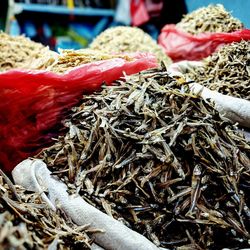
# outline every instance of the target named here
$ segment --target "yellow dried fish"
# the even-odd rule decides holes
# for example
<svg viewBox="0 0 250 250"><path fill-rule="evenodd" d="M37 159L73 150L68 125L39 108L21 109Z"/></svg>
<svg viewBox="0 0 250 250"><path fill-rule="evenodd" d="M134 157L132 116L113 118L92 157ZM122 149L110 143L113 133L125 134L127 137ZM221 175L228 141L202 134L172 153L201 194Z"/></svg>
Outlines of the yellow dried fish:
<svg viewBox="0 0 250 250"><path fill-rule="evenodd" d="M117 54L113 55L101 51L97 51L89 49L82 49L78 50L60 50L60 54L57 60L49 69L51 71L57 73L63 73L78 66L92 62L106 60L116 58L120 58L124 59L128 61L132 61L134 59L133 58L126 55Z"/></svg>
<svg viewBox="0 0 250 250"><path fill-rule="evenodd" d="M3 32L0 32L0 72L12 69L45 69L49 66L56 60L57 54L49 49L49 48L42 45L42 44L31 41L30 39L23 36L11 36Z"/></svg>
<svg viewBox="0 0 250 250"><path fill-rule="evenodd" d="M243 28L243 24L238 19L233 17L224 7L222 4L218 4L214 5L209 5L206 7L199 8L196 10L184 16L180 22L176 26L182 30L187 32L191 34L197 34L207 32L232 32Z"/></svg>
<svg viewBox="0 0 250 250"><path fill-rule="evenodd" d="M165 53L161 47L146 33L142 30L138 28L134 27L129 27L120 26L112 28L108 28L93 40L89 47L92 49L101 51L107 53L111 53L134 52L150 52L155 55L159 62L163 61L167 67L170 63L171 65L171 60Z"/></svg>

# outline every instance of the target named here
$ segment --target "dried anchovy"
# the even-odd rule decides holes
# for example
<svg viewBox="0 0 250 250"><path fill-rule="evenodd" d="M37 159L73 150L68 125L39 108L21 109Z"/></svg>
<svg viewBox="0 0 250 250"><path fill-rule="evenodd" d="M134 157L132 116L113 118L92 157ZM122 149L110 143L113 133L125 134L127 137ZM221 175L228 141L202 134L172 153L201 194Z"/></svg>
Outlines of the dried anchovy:
<svg viewBox="0 0 250 250"><path fill-rule="evenodd" d="M89 49L81 49L79 50L61 50L57 60L55 62L49 69L51 71L57 73L63 73L73 68L83 64L90 63L96 61L106 60L116 58L122 58L128 61L132 60L133 59L126 55L121 55L115 54L117 55L112 55L102 52Z"/></svg>
<svg viewBox="0 0 250 250"><path fill-rule="evenodd" d="M223 5L219 4L214 5L209 5L206 7L199 8L196 10L184 16L181 21L177 23L177 27L191 34L197 34L207 32L232 32L243 28L243 24L238 19L233 17L231 13L227 12Z"/></svg>
<svg viewBox="0 0 250 250"><path fill-rule="evenodd" d="M0 32L0 72L1 72L16 68L27 69L45 69L50 66L54 62L56 57L56 52L50 51L48 47L44 47L42 44L31 41L30 39L23 36L17 36L13 37L3 32Z"/></svg>
<svg viewBox="0 0 250 250"><path fill-rule="evenodd" d="M92 243L87 233L89 229L89 225L81 226L75 226L65 214L60 215L60 211L56 212L52 211L40 198L40 194L29 192L17 185L13 185L6 175L0 170L0 249L62 249L74 249L78 247L82 249L90 249L91 243Z"/></svg>
<svg viewBox="0 0 250 250"><path fill-rule="evenodd" d="M164 69L156 69L125 77L124 82L118 82L116 86L104 87L102 92L84 97L80 106L74 108L72 116L64 123L68 128L68 133L58 138L55 144L41 152L37 157L42 158L53 172L65 181L72 193L77 193L93 205L144 235L158 245L172 248L177 247L197 249L220 249L224 247L248 247L250 209L249 191L250 159L250 146L241 134L236 131L236 127L218 113L210 104L199 98L190 94L188 86L183 82L170 77Z"/></svg>
<svg viewBox="0 0 250 250"><path fill-rule="evenodd" d="M106 60L116 58L122 58L128 61L134 60L126 55L118 54L112 55L99 51L95 51L90 49L70 50L61 50L59 54L48 49L48 47L44 47L42 44L34 42L27 38L23 36L12 37L0 31L0 72L6 71L12 69L27 69L46 70L57 73L63 73L76 67L83 64L90 63L95 61Z"/></svg>
<svg viewBox="0 0 250 250"><path fill-rule="evenodd" d="M150 52L155 55L159 62L163 61L167 67L171 63L171 59L167 56L162 48L146 33L142 30L138 28L134 27L129 27L120 26L116 27L107 29L95 38L89 47L92 49L101 51L107 53L135 52Z"/></svg>
<svg viewBox="0 0 250 250"><path fill-rule="evenodd" d="M188 75L190 78L211 89L211 90L215 90L223 94L250 100L250 41L242 41L237 43L233 43L229 45L226 45L219 49L219 51L214 53L210 56L204 60L204 64L202 67L198 67L190 71Z"/></svg>

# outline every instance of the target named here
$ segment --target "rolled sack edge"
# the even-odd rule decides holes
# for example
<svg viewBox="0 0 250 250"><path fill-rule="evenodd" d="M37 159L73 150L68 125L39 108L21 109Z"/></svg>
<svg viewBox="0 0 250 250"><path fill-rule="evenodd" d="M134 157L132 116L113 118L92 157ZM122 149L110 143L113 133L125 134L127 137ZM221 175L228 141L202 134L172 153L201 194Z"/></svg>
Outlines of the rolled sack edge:
<svg viewBox="0 0 250 250"><path fill-rule="evenodd" d="M250 101L242 99L235 97L233 97L219 93L216 91L212 91L209 89L197 83L193 83L189 85L191 90L194 94L199 94L202 98L206 100L211 99L215 104L215 108L220 112L227 118L234 122L240 123L239 124L239 125L250 128Z"/></svg>
<svg viewBox="0 0 250 250"><path fill-rule="evenodd" d="M128 228L128 227L92 206L79 196L71 195L67 193L67 185L54 177L48 169L46 164L41 160L36 159L34 160L26 159L17 165L11 173L16 184L20 185L29 190L41 193L42 199L55 211L57 203L61 208L76 224L80 225L89 224L96 228L103 229L105 233L97 233L94 240L101 248L113 250L117 249L126 250L135 250L139 249L152 250L158 250L160 249L144 236ZM44 192L45 190L49 193L49 199Z"/></svg>

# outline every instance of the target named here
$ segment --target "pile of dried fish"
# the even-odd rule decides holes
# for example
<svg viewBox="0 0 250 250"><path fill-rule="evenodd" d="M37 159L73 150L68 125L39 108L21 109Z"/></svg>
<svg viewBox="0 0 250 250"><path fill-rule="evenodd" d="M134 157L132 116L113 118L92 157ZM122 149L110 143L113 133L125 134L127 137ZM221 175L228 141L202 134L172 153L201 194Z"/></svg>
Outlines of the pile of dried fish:
<svg viewBox="0 0 250 250"><path fill-rule="evenodd" d="M54 51L50 51L48 47L44 47L42 44L31 41L30 39L23 36L17 36L13 37L5 33L0 32L0 72L1 72L15 68L26 69L45 69L49 66L54 62L57 55Z"/></svg>
<svg viewBox="0 0 250 250"><path fill-rule="evenodd" d="M67 134L58 138L54 145L41 152L37 157L43 159L54 174L59 176L69 187L69 192L79 194L91 204L122 222L129 227L139 232L158 245L169 248L188 249L220 249L224 247L249 247L250 231L249 221L250 217L249 181L250 173L250 146L236 128L218 113L212 106L201 99L190 94L188 86L180 78L178 81L170 77L164 69L155 69L142 72L125 78L125 82L118 82L115 86L103 87L103 91L83 98L82 103L79 107L74 108L72 116L64 123L69 129Z"/></svg>
<svg viewBox="0 0 250 250"><path fill-rule="evenodd" d="M55 62L48 70L49 70L56 73L63 73L67 71L83 64L90 63L96 61L106 60L116 58L122 58L128 61L134 60L133 59L126 55L122 55L116 54L117 55L112 55L99 51L88 49L81 49L79 50L61 50L57 60Z"/></svg>
<svg viewBox="0 0 250 250"><path fill-rule="evenodd" d="M25 190L19 186L13 185L6 175L0 170L0 249L74 249L78 247L82 249L90 249L91 241L87 234L92 232L88 225L84 226L75 226L65 214L60 214L60 211L54 212L47 206L45 202L41 201L40 194L32 193Z"/></svg>
<svg viewBox="0 0 250 250"><path fill-rule="evenodd" d="M0 32L0 73L12 69L47 70L56 73L63 73L76 67L81 65L97 61L113 59L114 58L122 58L128 61L134 60L127 55L120 54L123 52L136 52L135 47L130 49L120 50L120 47L111 46L117 54L111 54L108 48L109 44L107 44L107 48L104 46L102 50L91 49L69 50L61 50L59 54L50 50L39 43L34 42L23 36L19 36L13 37L6 34L7 33ZM161 57L164 62L169 65L170 61L163 51L151 37L139 29L135 28L130 28L136 30L138 42L136 46L142 48L137 51L148 52L155 52L156 56ZM125 36L129 33L124 32ZM142 40L145 42L143 46ZM97 38L96 45L98 42Z"/></svg>
<svg viewBox="0 0 250 250"><path fill-rule="evenodd" d="M243 28L243 24L238 19L233 17L230 13L225 10L224 6L220 4L210 5L200 8L184 16L181 21L177 25L177 27L191 34L197 34L207 32L232 32Z"/></svg>
<svg viewBox="0 0 250 250"><path fill-rule="evenodd" d="M201 67L197 67L193 69L189 72L188 76L195 81L211 89L211 90L215 90L223 94L250 100L250 41L241 41L241 42L223 46L218 52L216 52L204 60L204 65Z"/></svg>
<svg viewBox="0 0 250 250"><path fill-rule="evenodd" d="M106 53L110 53L133 52L150 52L154 54L157 58L159 62L163 61L167 65L171 64L171 59L167 56L162 48L146 33L142 30L138 28L134 27L127 27L120 26L116 27L107 29L94 39L92 43L90 44L90 48L95 50L99 50Z"/></svg>

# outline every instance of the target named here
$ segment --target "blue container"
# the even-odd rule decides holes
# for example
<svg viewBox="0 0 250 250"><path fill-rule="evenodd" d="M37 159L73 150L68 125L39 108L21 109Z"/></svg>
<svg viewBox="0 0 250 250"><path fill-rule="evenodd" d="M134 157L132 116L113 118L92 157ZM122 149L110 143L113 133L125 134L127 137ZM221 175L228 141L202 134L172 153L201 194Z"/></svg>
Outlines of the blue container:
<svg viewBox="0 0 250 250"><path fill-rule="evenodd" d="M21 30L17 20L14 18L13 18L10 23L10 30L9 32L11 36L17 36L21 34Z"/></svg>
<svg viewBox="0 0 250 250"><path fill-rule="evenodd" d="M73 49L75 50L80 49L83 47L80 44L72 40L68 37L64 37L60 36L62 37L57 37L56 40L56 45L55 50L58 51L58 49Z"/></svg>

